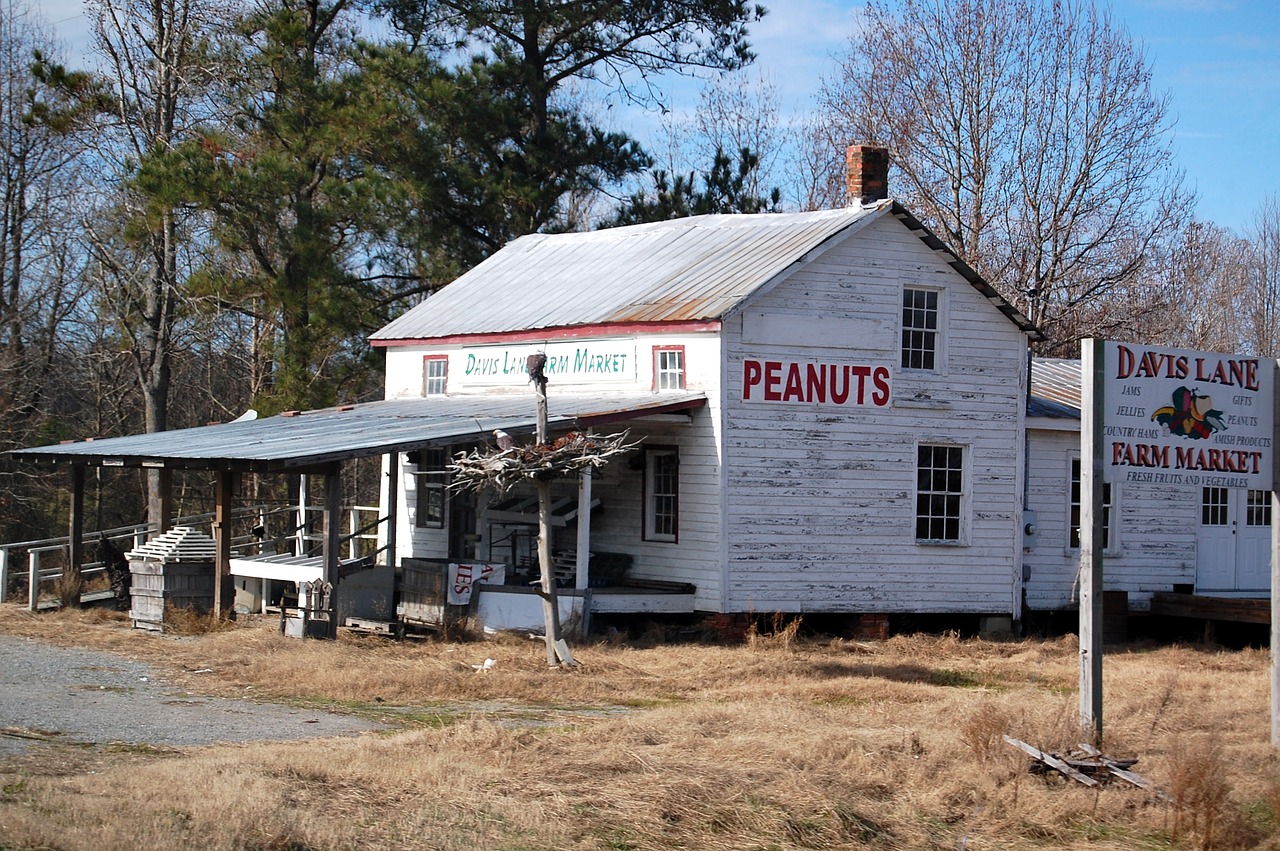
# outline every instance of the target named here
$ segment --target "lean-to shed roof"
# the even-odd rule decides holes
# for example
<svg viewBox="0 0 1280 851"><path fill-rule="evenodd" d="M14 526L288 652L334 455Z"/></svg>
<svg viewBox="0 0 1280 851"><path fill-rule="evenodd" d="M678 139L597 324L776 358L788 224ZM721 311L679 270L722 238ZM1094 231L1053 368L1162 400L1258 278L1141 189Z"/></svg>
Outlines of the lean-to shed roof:
<svg viewBox="0 0 1280 851"><path fill-rule="evenodd" d="M522 236L370 337L375 345L481 335L647 323L694 323L720 320L743 301L838 236L884 215L894 215L1032 338L1040 337L1034 327L896 202L884 201L870 205L804 213L702 216L581 233Z"/></svg>
<svg viewBox="0 0 1280 851"><path fill-rule="evenodd" d="M13 451L13 455L31 460L102 466L130 466L244 470L261 472L304 469L346 459L413 450L427 446L489 440L495 428L516 435L533 432L536 416L534 393L521 393L388 400L225 424L75 442ZM549 399L548 424L551 430L565 430L696 408L706 404L703 393L686 393L586 394L556 394Z"/></svg>

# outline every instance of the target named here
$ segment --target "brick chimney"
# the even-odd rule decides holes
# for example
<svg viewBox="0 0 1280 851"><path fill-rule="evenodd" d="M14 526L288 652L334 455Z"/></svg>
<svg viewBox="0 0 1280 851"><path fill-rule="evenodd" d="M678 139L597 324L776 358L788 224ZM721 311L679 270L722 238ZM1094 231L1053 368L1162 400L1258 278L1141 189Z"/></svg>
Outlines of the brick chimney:
<svg viewBox="0 0 1280 851"><path fill-rule="evenodd" d="M852 144L847 149L847 184L848 202L851 206L856 203L871 203L888 197L887 183L889 164L889 153L887 148L862 144Z"/></svg>

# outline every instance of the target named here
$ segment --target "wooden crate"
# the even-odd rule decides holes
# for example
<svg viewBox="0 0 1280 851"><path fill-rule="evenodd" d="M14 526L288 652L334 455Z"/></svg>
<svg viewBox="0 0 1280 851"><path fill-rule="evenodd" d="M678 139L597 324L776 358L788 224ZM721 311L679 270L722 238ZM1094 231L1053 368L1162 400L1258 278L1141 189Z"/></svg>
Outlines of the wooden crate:
<svg viewBox="0 0 1280 851"><path fill-rule="evenodd" d="M402 562L399 602L396 607L397 616L403 624L441 628L448 628L466 619L471 607L447 605L448 561L435 559L405 558Z"/></svg>
<svg viewBox="0 0 1280 851"><path fill-rule="evenodd" d="M213 607L214 567L213 562L181 562L131 561L131 605L130 616L134 627L163 632L164 612L167 605L176 608L192 608L201 613L210 611Z"/></svg>

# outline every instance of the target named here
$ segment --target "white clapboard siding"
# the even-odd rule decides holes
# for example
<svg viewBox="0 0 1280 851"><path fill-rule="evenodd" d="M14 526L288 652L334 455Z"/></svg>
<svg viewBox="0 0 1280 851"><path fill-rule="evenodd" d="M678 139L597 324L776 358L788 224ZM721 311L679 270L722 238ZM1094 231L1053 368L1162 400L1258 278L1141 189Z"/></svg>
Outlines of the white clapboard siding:
<svg viewBox="0 0 1280 851"><path fill-rule="evenodd" d="M1104 554L1104 590L1127 590L1131 609L1146 610L1153 591L1171 591L1174 585L1195 582L1196 538L1200 494L1198 489L1142 489L1113 484L1113 502L1119 518L1112 525L1114 541ZM1080 440L1079 432L1028 428L1029 456L1028 507L1036 513L1037 534L1024 560L1028 569L1027 604L1033 611L1067 608L1078 605L1077 575L1080 551L1069 547L1069 512L1070 458L1079 456Z"/></svg>
<svg viewBox="0 0 1280 851"><path fill-rule="evenodd" d="M767 294L750 300L738 322L726 322L726 416L724 448L728 492L726 502L728 585L727 611L1012 612L1018 575L1025 337L1014 325L896 221L884 218L802 267ZM883 409L742 402L742 361L747 358L886 364L893 373L893 405ZM963 545L919 545L914 540L917 443L944 442L967 446L968 518ZM902 288L904 283L945 289L944 369L932 374L905 373L898 368ZM757 317L772 314L823 317L823 337L748 336L768 324ZM830 339L840 317L849 317L849 337ZM790 322L777 327L804 329L804 322Z"/></svg>
<svg viewBox="0 0 1280 851"><path fill-rule="evenodd" d="M695 607L705 611L719 611L723 577L721 545L722 514L720 472L714 428L717 417L708 408L696 411L690 425L632 426L632 437L650 445L677 447L679 454L678 542L642 541L643 472L630 467L624 460L604 470L598 489L593 483L593 493L609 493L606 509L593 519L590 544L593 551L619 551L633 555L632 577L691 583L696 586Z"/></svg>

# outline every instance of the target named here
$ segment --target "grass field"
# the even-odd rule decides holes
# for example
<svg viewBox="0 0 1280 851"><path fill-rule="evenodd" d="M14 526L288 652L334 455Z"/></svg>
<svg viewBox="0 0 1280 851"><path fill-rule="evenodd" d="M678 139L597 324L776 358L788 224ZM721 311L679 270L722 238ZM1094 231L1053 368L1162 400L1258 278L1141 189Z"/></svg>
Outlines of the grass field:
<svg viewBox="0 0 1280 851"><path fill-rule="evenodd" d="M881 643L804 637L786 628L733 645L588 642L574 647L580 665L572 671L548 670L542 643L514 638L483 642L343 638L336 643L285 639L265 625L239 625L191 637L158 636L129 629L119 616L87 611L33 616L15 607L0 607L0 632L116 651L150 662L193 692L240 695L246 692L398 722L398 732L307 743L252 744L180 750L41 744L27 756L0 760L0 848L399 849L1047 849L1280 848L1280 764L1269 743L1268 652L1188 646L1130 645L1110 650L1105 673L1106 752L1140 759L1134 769L1160 785L1172 801L1117 783L1096 790L1028 773L1028 759L1000 739L1006 733L1046 749L1064 751L1076 744L1077 650L1074 639L1009 641L962 640L952 636L900 636ZM488 657L497 661L489 674L471 668Z"/></svg>

